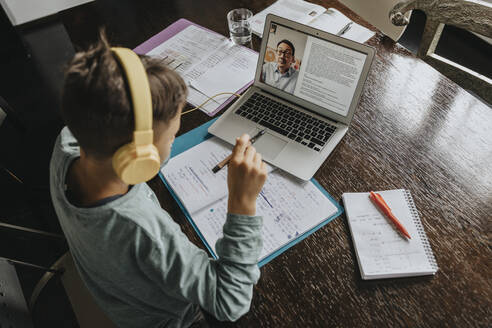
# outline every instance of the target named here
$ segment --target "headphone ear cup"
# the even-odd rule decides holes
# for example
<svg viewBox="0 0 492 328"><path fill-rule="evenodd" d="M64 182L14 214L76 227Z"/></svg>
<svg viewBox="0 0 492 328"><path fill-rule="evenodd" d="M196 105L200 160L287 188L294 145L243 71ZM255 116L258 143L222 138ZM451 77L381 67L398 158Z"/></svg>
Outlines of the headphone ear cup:
<svg viewBox="0 0 492 328"><path fill-rule="evenodd" d="M113 160L112 161L114 170L120 179L127 184L132 185L148 181L158 173L160 168L160 158L158 150L154 144L146 145L146 154L143 156L138 156L135 145L133 142L120 147L113 156Z"/></svg>

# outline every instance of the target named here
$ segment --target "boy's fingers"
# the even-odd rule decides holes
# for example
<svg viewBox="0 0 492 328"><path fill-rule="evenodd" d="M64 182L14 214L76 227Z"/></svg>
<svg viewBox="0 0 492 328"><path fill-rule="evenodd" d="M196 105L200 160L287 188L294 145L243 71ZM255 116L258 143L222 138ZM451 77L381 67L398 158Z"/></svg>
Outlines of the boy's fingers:
<svg viewBox="0 0 492 328"><path fill-rule="evenodd" d="M261 154L257 152L254 157L254 163L256 167L260 168L261 166L262 158Z"/></svg>
<svg viewBox="0 0 492 328"><path fill-rule="evenodd" d="M233 157L237 157L242 158L243 155L249 142L249 135L245 134L244 133L241 137L236 139L236 144L234 148L233 149Z"/></svg>
<svg viewBox="0 0 492 328"><path fill-rule="evenodd" d="M265 162L262 162L261 165L261 170L265 172L267 172L267 166Z"/></svg>
<svg viewBox="0 0 492 328"><path fill-rule="evenodd" d="M244 160L247 162L252 162L256 153L256 149L252 146L251 145L246 148L245 156Z"/></svg>

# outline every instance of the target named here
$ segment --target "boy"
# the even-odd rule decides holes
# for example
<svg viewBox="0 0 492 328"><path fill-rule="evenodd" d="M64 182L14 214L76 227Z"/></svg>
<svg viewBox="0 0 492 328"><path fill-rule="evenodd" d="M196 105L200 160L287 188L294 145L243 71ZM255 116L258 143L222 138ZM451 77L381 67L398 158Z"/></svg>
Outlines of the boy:
<svg viewBox="0 0 492 328"><path fill-rule="evenodd" d="M262 218L255 215L257 197L266 179L266 167L260 156L248 142L248 135L238 138L228 170L228 184L229 192L227 220L223 228L224 236L215 246L220 260L210 260L206 252L193 245L181 231L179 227L161 207L154 193L145 183L129 186L118 177L112 168L112 156L120 146L131 141L134 128L133 110L124 75L105 38L101 37L99 43L85 52L77 53L66 71L62 100L62 115L67 125L57 139L51 161L50 180L53 203L80 275L99 305L119 327L186 327L201 318L200 306L220 320L235 320L248 311L252 296L252 288L259 278L258 260L262 245L261 234ZM149 80L152 98L154 141L162 160L169 158L171 145L179 129L181 112L186 100L187 88L180 76L154 59L140 56Z"/></svg>

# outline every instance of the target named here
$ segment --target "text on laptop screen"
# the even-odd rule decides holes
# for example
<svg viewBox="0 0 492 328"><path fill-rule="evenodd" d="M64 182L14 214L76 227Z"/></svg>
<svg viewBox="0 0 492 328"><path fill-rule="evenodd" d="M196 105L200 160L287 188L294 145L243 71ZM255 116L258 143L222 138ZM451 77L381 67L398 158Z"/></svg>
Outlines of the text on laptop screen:
<svg viewBox="0 0 492 328"><path fill-rule="evenodd" d="M269 30L265 56L260 78L261 82L343 116L347 116L366 58L366 54L342 46L272 22Z"/></svg>

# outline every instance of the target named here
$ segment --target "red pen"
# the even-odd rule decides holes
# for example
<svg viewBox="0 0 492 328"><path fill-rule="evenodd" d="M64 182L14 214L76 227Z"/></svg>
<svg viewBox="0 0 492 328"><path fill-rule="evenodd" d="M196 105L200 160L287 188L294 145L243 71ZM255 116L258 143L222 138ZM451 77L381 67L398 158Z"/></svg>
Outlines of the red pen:
<svg viewBox="0 0 492 328"><path fill-rule="evenodd" d="M408 232L396 217L395 217L390 208L384 200L380 194L371 191L369 197L373 202L385 215L388 219L390 219L400 232L409 239L411 239L411 238Z"/></svg>

